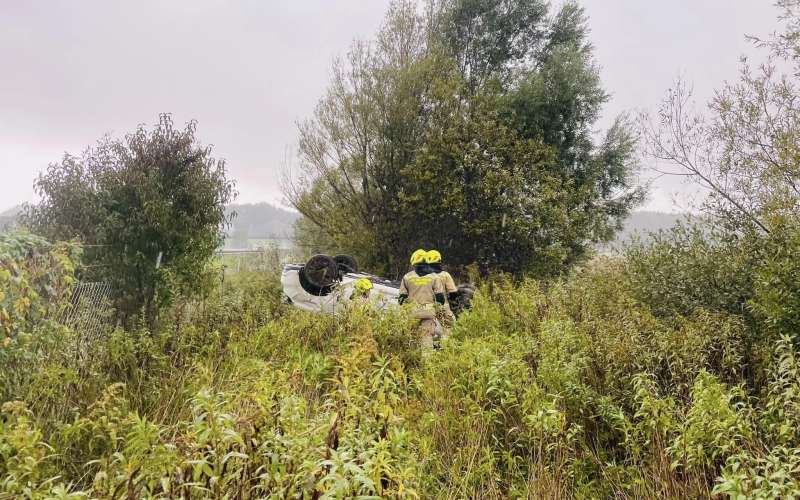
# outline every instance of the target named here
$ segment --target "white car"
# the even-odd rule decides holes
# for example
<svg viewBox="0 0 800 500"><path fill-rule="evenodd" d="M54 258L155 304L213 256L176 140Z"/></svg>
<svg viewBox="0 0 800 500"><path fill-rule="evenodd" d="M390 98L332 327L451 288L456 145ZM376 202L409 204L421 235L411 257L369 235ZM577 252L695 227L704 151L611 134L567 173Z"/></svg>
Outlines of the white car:
<svg viewBox="0 0 800 500"><path fill-rule="evenodd" d="M376 308L382 310L398 305L399 283L372 275L358 272L354 258L347 256L314 255L306 264L286 264L283 269L281 280L285 301L303 310L333 314L350 302L353 296L355 282L362 278L369 279L373 285L370 294L370 299Z"/></svg>
<svg viewBox="0 0 800 500"><path fill-rule="evenodd" d="M355 282L364 277L374 285L370 292L370 300L376 309L383 310L398 305L399 290L400 282L389 280L376 276L359 272L355 259L346 255L329 256L320 254L312 257L304 264L286 264L283 269L281 280L285 301L302 310L332 314L343 308L352 300ZM458 298L449 304L456 315L471 307L471 300L476 288L471 284L458 285Z"/></svg>

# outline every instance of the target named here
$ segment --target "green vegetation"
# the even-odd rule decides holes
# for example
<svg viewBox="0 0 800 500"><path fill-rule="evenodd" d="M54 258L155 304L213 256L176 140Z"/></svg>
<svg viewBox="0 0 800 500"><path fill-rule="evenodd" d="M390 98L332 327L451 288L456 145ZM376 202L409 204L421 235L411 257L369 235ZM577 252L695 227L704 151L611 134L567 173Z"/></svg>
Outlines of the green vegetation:
<svg viewBox="0 0 800 500"><path fill-rule="evenodd" d="M490 498L707 497L713 493L770 498L800 495L800 366L797 333L798 310L796 271L800 229L787 224L767 236L711 245L702 233L684 232L651 246L634 248L626 259L597 259L566 278L545 283L496 279L482 284L473 309L460 318L444 351L422 353L411 319L401 311L384 315L357 308L337 317L304 313L281 303L276 265L240 272L204 300L182 303L160 330L110 330L90 346L51 318L68 299L78 248L16 233L0 241L3 340L1 344L0 494L29 498L210 497L389 497ZM746 268L736 266L750 250L772 256ZM664 275L687 278L682 294L669 293L674 285ZM656 261L662 273L649 272Z"/></svg>
<svg viewBox="0 0 800 500"><path fill-rule="evenodd" d="M610 240L629 211L641 201L643 193L632 178L638 167L635 154L636 134L624 116L618 118L604 135L595 140L596 122L609 95L602 88L583 10L572 1L551 12L546 1L429 0L420 8L411 0L392 3L381 31L372 42L356 42L344 61L334 63L332 80L313 117L301 124L299 132L300 174L286 183L285 194L303 218L297 229L302 246L353 254L364 264L386 275L399 276L406 267L407 257L415 248L447 248L448 262L455 267L478 263L482 270L500 270L518 275L552 276L585 257L595 243Z"/></svg>
<svg viewBox="0 0 800 500"><path fill-rule="evenodd" d="M763 51L766 62L755 68L743 57L739 79L723 85L708 104L709 114L701 114L692 109L691 87L681 80L668 92L654 121L646 115L641 120L645 149L650 156L671 166L666 172L684 176L710 192L703 208L729 230L755 230L768 233L771 217L777 214L783 216L800 213L800 175L797 167L800 156L800 106L798 100L797 76L800 70L800 0L778 0L775 5L782 10L783 30L764 40L754 40Z"/></svg>
<svg viewBox="0 0 800 500"><path fill-rule="evenodd" d="M24 220L42 236L22 231L0 234L0 498L736 498L800 498L800 235L797 163L797 91L788 77L777 77L772 63L718 93L711 125L686 115L681 87L670 93L656 125L644 122L649 153L672 162L712 191L701 228L687 222L631 245L621 257L585 259L585 241L602 238L639 196L627 183L631 137L620 121L603 145L592 145L587 132L605 95L598 85L580 9L569 3L549 18L543 2L431 1L431 14L421 19L397 3L373 48L358 43L312 121L301 130L301 151L318 172L291 192L304 215L296 225L304 249L350 247L377 269L396 269L415 232L453 254L456 264L477 264L485 270L470 310L462 313L442 351L424 351L412 316L402 307L380 314L362 303L332 316L299 311L281 302L278 250L247 258L234 275L211 255L229 219L223 207L233 193L222 166L195 144L192 125L177 133L166 119L151 134L141 129L121 142L105 142L82 159L67 157L38 180L44 203L29 209ZM62 324L78 279L110 279L117 292L117 315L97 337ZM800 26L793 13L800 0L785 0L787 32L763 43L775 58L796 64ZM565 130L552 129L554 115L568 118ZM328 165L331 140L342 157ZM124 321L144 307L140 321ZM470 180L458 186L450 172Z"/></svg>
<svg viewBox="0 0 800 500"><path fill-rule="evenodd" d="M112 285L115 304L121 320L130 326L138 318L154 327L160 309L170 304L176 294L201 293L207 281L206 263L221 243L229 220L225 207L235 195L232 182L226 178L225 163L212 157L210 147L201 146L195 136L195 122L189 122L183 131L174 128L170 116L165 114L150 132L141 126L123 139L106 138L79 157L66 154L61 162L51 164L34 185L42 199L40 203L27 207L21 222L38 234L56 240L78 239L85 245L87 266L83 270L83 280L104 280Z"/></svg>

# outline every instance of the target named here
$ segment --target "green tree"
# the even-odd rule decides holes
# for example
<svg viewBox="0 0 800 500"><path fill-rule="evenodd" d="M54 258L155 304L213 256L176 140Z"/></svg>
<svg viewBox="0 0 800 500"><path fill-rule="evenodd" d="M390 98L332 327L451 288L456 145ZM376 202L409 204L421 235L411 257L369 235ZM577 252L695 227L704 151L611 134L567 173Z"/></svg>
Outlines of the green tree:
<svg viewBox="0 0 800 500"><path fill-rule="evenodd" d="M532 58L546 40L547 3L541 0L432 0L429 4L429 19L432 41L439 44L453 57L459 70L474 92L489 78L499 78L504 81L511 80L513 73L513 68L523 61Z"/></svg>
<svg viewBox="0 0 800 500"><path fill-rule="evenodd" d="M754 286L753 296L748 305L758 319L762 320L766 326L766 331L773 334L775 339L779 335L787 335L793 340L796 346L800 346L800 229L796 220L780 217L770 217L768 223L771 233L763 241L758 263L752 267Z"/></svg>
<svg viewBox="0 0 800 500"><path fill-rule="evenodd" d="M543 1L491 2L479 0L445 0L428 3L427 16L419 16L413 2L394 3L375 43L356 43L345 64L335 64L334 78L313 119L300 126L301 173L286 191L294 207L342 248L359 256L364 263L378 271L397 275L404 270L408 253L419 246L437 246L453 265L476 263L514 273L552 274L584 256L590 243L608 239L643 193L632 185L635 139L625 119L618 120L599 145L592 140L592 128L607 97L600 85L582 10L569 2L551 18Z"/></svg>
<svg viewBox="0 0 800 500"><path fill-rule="evenodd" d="M426 114L420 113L427 87L434 74L436 57L425 55L425 20L417 14L413 2L399 2L392 5L376 41L355 43L344 61L335 60L330 87L317 106L314 117L299 124L299 152L301 163L299 175L286 179L284 191L291 203L310 224L302 223L297 226L302 233L312 231L310 223L321 229L321 234L299 235L298 240L319 240L323 234L339 248L356 256L361 264L378 272L397 274L406 266L406 251L413 243L408 237L410 231L403 226L406 217L399 201L405 182L401 169L413 162L416 149L420 143Z"/></svg>
<svg viewBox="0 0 800 500"><path fill-rule="evenodd" d="M230 220L224 209L235 195L233 182L227 179L224 161L211 157L211 148L200 145L195 136L196 123L190 121L183 130L175 128L169 115L163 114L152 131L141 126L121 140L106 138L79 156L65 155L61 162L52 164L36 181L35 188L42 198L39 204L27 207L23 220L34 231L54 240L78 239L86 245L84 279L109 281L112 286L118 311L124 321L130 321L141 313L148 324L154 326L161 308L171 303L176 293L190 294L198 291L204 281L199 279L214 251L221 243Z"/></svg>
<svg viewBox="0 0 800 500"><path fill-rule="evenodd" d="M425 143L418 151L416 161L403 171L410 184L403 194L402 203L407 212L414 215L416 224L415 235L428 246L448 249L448 261L462 263L477 262L484 266L514 271L547 272L545 267L554 263L553 258L542 258L547 250L561 264L564 253L558 250L559 230L568 225L563 205L567 191L554 171L555 151L538 140L522 138L500 120L492 99L473 99L468 115L455 114L441 130L433 126ZM418 207L433 207L429 212L420 211Z"/></svg>

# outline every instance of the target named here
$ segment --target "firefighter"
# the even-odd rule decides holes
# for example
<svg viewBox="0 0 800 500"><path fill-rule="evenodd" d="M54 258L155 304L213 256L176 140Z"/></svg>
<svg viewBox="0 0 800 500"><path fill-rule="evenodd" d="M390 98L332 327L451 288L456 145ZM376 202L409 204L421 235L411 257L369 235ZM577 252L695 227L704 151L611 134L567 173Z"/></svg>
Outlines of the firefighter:
<svg viewBox="0 0 800 500"><path fill-rule="evenodd" d="M354 284L354 291L351 297L353 301L366 303L369 302L370 297L370 293L373 287L372 283L369 279L365 278L361 278L356 280Z"/></svg>
<svg viewBox="0 0 800 500"><path fill-rule="evenodd" d="M437 317L445 328L445 335L446 337L455 322L455 316L452 309L455 307L455 304L459 297L458 289L450 273L442 269L442 256L440 252L436 250L431 250L426 253L425 261L440 280L447 298L447 304L441 307L437 308Z"/></svg>
<svg viewBox="0 0 800 500"><path fill-rule="evenodd" d="M407 302L413 305L414 315L419 321L419 328L422 335L422 341L423 347L430 348L436 347L441 335L441 329L436 318L436 304L444 305L445 301L444 291L441 282L425 259L427 252L421 249L414 252L411 257L410 262L414 269L405 275L401 282L399 300L400 304Z"/></svg>

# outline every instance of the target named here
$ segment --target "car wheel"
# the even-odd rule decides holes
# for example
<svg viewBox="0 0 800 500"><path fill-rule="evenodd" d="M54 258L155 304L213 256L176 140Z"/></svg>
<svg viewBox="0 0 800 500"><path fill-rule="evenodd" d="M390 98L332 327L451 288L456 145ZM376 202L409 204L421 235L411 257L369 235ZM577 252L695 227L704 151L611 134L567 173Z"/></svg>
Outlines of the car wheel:
<svg viewBox="0 0 800 500"><path fill-rule="evenodd" d="M303 271L308 282L318 288L323 289L331 286L338 277L337 263L333 258L327 255L318 254L311 257L304 266Z"/></svg>
<svg viewBox="0 0 800 500"><path fill-rule="evenodd" d="M353 256L347 255L337 255L333 257L333 258L342 274L351 273L358 273L358 266L357 262Z"/></svg>

